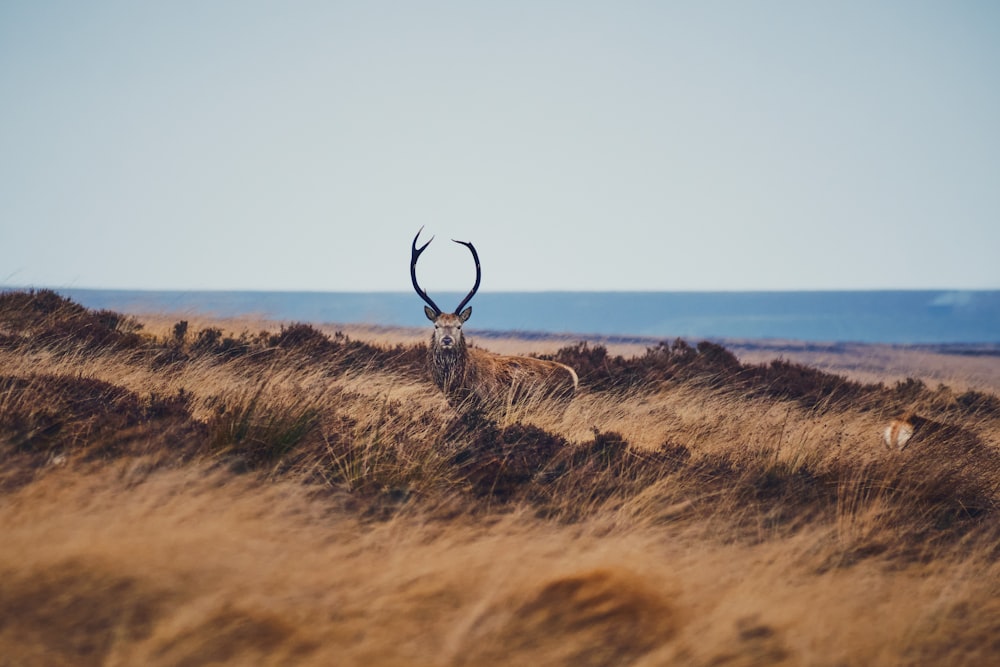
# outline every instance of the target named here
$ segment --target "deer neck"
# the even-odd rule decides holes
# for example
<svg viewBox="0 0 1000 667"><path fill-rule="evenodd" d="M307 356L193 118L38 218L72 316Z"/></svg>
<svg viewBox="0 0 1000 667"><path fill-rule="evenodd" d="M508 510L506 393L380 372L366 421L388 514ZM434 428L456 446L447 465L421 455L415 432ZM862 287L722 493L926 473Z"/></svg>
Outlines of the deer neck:
<svg viewBox="0 0 1000 667"><path fill-rule="evenodd" d="M464 383L468 360L468 349L463 338L460 338L456 344L448 348L441 347L433 337L428 352L429 364L434 381L437 386L447 393L461 387Z"/></svg>

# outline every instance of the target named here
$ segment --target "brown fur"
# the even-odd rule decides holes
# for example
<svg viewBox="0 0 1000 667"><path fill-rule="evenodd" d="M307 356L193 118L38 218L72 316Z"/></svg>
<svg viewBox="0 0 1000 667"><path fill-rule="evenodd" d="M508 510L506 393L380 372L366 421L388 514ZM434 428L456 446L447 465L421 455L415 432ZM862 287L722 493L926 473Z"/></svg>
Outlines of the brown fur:
<svg viewBox="0 0 1000 667"><path fill-rule="evenodd" d="M452 314L442 314L435 319L435 332L432 336L428 351L428 366L434 382L455 405L472 403L479 407L495 407L510 403L521 403L533 398L570 400L578 389L578 377L573 369L563 364L529 357L501 355L468 346L460 325L455 323L459 316ZM452 345L442 343L443 336L451 336Z"/></svg>

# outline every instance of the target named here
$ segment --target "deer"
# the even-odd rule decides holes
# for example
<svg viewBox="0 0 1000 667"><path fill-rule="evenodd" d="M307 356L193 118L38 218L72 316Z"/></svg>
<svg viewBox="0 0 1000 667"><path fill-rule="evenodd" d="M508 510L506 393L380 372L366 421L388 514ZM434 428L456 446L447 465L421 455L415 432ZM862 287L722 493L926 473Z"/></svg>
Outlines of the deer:
<svg viewBox="0 0 1000 667"><path fill-rule="evenodd" d="M479 289L482 275L479 256L472 242L451 240L469 249L475 264L476 274L474 285L453 312L444 312L419 285L416 272L417 261L435 237L418 247L417 242L424 227L420 228L412 242L410 271L412 284L416 292L425 303L424 314L434 324L427 355L428 369L434 382L453 406L489 410L508 405L523 404L533 400L554 400L564 404L573 398L579 387L577 372L565 364L531 357L502 355L471 346L463 331L463 326L470 318L473 309L468 305Z"/></svg>
<svg viewBox="0 0 1000 667"><path fill-rule="evenodd" d="M977 437L969 431L960 427L926 418L912 411L908 411L893 419L884 429L882 433L883 442L888 449L902 451L915 442L933 442L939 446L943 444L956 445L967 445L978 441Z"/></svg>
<svg viewBox="0 0 1000 667"><path fill-rule="evenodd" d="M883 441L887 448L900 451L904 450L916 432L924 425L925 419L911 412L908 412L892 420L885 428L883 432Z"/></svg>
<svg viewBox="0 0 1000 667"><path fill-rule="evenodd" d="M890 484L895 485L902 479L904 483L908 475L915 475L909 483L924 484L928 473L933 473L933 481L948 492L964 511L974 512L978 509L993 507L998 489L996 481L1000 472L1000 452L974 432L961 426L933 420L909 411L892 420L882 431L883 441L893 454L900 466L897 477Z"/></svg>

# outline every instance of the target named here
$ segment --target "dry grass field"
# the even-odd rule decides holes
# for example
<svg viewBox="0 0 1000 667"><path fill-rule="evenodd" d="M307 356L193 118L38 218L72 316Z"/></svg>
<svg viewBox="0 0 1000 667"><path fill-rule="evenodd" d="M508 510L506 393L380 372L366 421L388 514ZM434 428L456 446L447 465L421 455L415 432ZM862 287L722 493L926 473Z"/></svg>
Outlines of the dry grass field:
<svg viewBox="0 0 1000 667"><path fill-rule="evenodd" d="M49 291L0 293L0 667L83 665L983 665L1000 662L1000 405L989 371L968 381L968 358L952 368L936 356L910 377L867 360L864 374L834 373L794 359L749 359L715 343L666 342L631 351L573 341L529 349L576 367L583 389L569 406L511 405L485 416L453 410L424 374L424 344L410 333L376 329L344 334L299 324L186 321L89 311ZM879 434L889 419L910 409L938 423L899 452L884 447ZM489 346L515 352L518 342L491 341Z"/></svg>

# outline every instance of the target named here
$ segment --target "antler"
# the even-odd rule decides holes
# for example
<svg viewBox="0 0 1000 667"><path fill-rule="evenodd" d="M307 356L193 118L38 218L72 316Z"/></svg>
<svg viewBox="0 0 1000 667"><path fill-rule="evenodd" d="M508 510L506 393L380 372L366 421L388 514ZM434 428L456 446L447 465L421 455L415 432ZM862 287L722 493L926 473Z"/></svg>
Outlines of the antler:
<svg viewBox="0 0 1000 667"><path fill-rule="evenodd" d="M440 315L442 311L419 285L416 276L416 265L420 255L424 251L434 238L417 248L417 240L424 227L421 227L413 241L411 252L411 264L410 268L412 285L417 293L433 310L436 315ZM471 252L475 263L476 273L476 278L473 288L460 303L454 312L458 315L478 291L481 280L481 268L478 253L471 242L458 241L453 239L453 241L467 247Z"/></svg>
<svg viewBox="0 0 1000 667"><path fill-rule="evenodd" d="M473 297L477 292L480 285L481 277L481 272L480 261L476 250L471 242L458 241L453 239L453 241L467 247L471 252L475 263L476 273L476 278L475 283L472 289L462 301L456 309L454 314L459 314L466 305Z"/></svg>
<svg viewBox="0 0 1000 667"><path fill-rule="evenodd" d="M421 254L433 240L434 237L422 246L418 248L416 244L423 227L421 227L414 239L412 244L410 272L413 286L418 295L433 309L435 315L440 315L442 311L419 285L417 280L416 271L416 264Z"/></svg>

